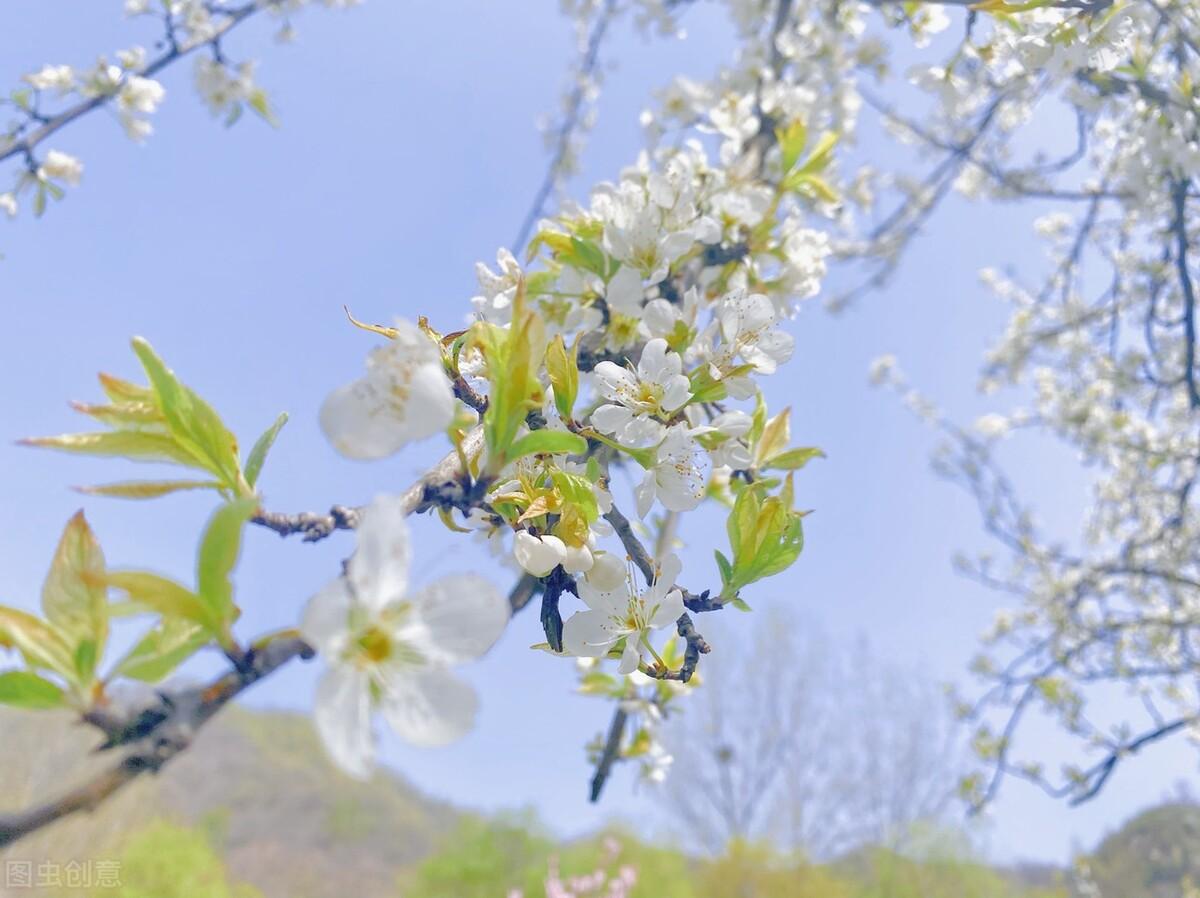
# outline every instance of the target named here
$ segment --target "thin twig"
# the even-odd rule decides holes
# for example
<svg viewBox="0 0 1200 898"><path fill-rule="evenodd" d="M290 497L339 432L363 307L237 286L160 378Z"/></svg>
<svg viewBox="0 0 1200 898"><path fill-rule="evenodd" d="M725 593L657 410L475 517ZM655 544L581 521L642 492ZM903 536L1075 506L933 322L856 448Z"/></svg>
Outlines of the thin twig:
<svg viewBox="0 0 1200 898"><path fill-rule="evenodd" d="M594 803L598 801L615 763L618 759L621 743L628 720L628 713L619 706L614 713L607 738L590 785L590 801Z"/></svg>
<svg viewBox="0 0 1200 898"><path fill-rule="evenodd" d="M577 83L568 96L566 114L557 132L553 154L543 179L520 227L512 246L512 252L519 254L526 244L552 193L560 180L564 166L570 152L572 138L579 125L587 98L587 84L599 64L599 52L606 32L616 11L616 0L605 0L605 4L593 26L586 45L583 57L576 75Z"/></svg>

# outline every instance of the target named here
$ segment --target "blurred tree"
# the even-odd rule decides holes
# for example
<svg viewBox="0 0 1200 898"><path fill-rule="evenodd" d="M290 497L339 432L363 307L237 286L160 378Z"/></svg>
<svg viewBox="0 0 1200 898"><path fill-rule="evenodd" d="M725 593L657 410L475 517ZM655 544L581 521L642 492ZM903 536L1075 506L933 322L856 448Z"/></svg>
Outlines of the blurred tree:
<svg viewBox="0 0 1200 898"><path fill-rule="evenodd" d="M710 677L692 707L674 722L671 743L679 773L667 781L665 807L691 838L710 851L719 851L730 840L769 838L811 857L825 858L863 844L902 847L913 823L938 819L945 812L962 766L949 709L935 688L920 675L879 665L865 641L845 654L834 654L819 636L778 612L762 612L751 639L710 659Z"/></svg>

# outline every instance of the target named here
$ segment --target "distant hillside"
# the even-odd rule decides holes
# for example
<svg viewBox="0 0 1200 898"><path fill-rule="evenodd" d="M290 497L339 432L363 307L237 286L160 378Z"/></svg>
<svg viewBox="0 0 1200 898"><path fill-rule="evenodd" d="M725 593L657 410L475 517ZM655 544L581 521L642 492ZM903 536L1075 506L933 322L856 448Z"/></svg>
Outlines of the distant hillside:
<svg viewBox="0 0 1200 898"><path fill-rule="evenodd" d="M158 777L145 777L92 816L73 818L1 853L0 859L52 859L59 862L115 856L124 835L162 817L205 830L236 878L257 887L269 898L394 898L400 869L429 855L458 821L460 815L448 805L428 799L397 776L381 772L369 783L358 783L339 774L325 758L308 718L293 714L231 708L203 730L194 749L177 759ZM87 756L91 737L65 717L0 709L0 809L18 808L54 795L106 760Z"/></svg>
<svg viewBox="0 0 1200 898"><path fill-rule="evenodd" d="M1139 814L1103 840L1089 860L1091 877L1103 898L1177 898L1189 894L1188 889L1200 889L1200 806L1193 803L1173 803L1156 807Z"/></svg>

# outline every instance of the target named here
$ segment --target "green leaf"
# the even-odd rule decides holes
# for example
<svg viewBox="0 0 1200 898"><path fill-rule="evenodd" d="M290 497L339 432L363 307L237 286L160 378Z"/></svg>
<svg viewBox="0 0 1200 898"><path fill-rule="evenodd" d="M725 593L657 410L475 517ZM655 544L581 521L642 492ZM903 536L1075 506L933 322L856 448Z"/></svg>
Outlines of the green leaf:
<svg viewBox="0 0 1200 898"><path fill-rule="evenodd" d="M173 480L175 481L129 481L76 488L79 492L90 495L140 500L156 498L180 491L210 489L218 490L224 488L220 482L211 481Z"/></svg>
<svg viewBox="0 0 1200 898"><path fill-rule="evenodd" d="M98 651L107 641L108 629L107 597L104 583L105 561L100 547L81 510L71 518L62 534L42 589L41 604L46 618L67 640L75 659L74 665L85 683L91 680ZM90 664L80 664L79 647L91 643Z"/></svg>
<svg viewBox="0 0 1200 898"><path fill-rule="evenodd" d="M175 581L152 573L139 571L117 571L106 574L106 581L109 586L126 592L133 601L147 610L158 614L165 619L178 618L200 625L211 631L214 623L208 607L195 593Z"/></svg>
<svg viewBox="0 0 1200 898"><path fill-rule="evenodd" d="M270 104L268 95L265 90L260 88L251 92L247 98L247 102L251 109L265 121L273 127L279 127L279 122Z"/></svg>
<svg viewBox="0 0 1200 898"><path fill-rule="evenodd" d="M133 383L109 374L101 372L98 376L101 387L110 400L115 403L133 402L137 403L144 402L157 406L157 399L154 392L151 388Z"/></svg>
<svg viewBox="0 0 1200 898"><path fill-rule="evenodd" d="M191 389L182 384L144 338L135 338L131 343L150 380L171 432L179 443L191 451L209 470L236 491L241 481L237 441L212 408Z"/></svg>
<svg viewBox="0 0 1200 898"><path fill-rule="evenodd" d="M719 570L722 583L726 584L732 581L732 566L730 562L722 552L715 550L715 557Z"/></svg>
<svg viewBox="0 0 1200 898"><path fill-rule="evenodd" d="M585 477L567 472L556 468L550 472L551 478L555 486L566 502L578 507L589 524L597 520L599 516L599 509L595 487L592 482Z"/></svg>
<svg viewBox="0 0 1200 898"><path fill-rule="evenodd" d="M275 421L259 438L255 443L247 457L244 469L244 476L247 482L251 487L255 486L267 456L278 435L288 420L288 415L285 411L279 415Z"/></svg>
<svg viewBox="0 0 1200 898"><path fill-rule="evenodd" d="M802 468L810 461L815 458L824 458L825 454L821 449L814 447L800 447L786 451L768 459L765 466L769 469L782 470L797 470Z"/></svg>
<svg viewBox="0 0 1200 898"><path fill-rule="evenodd" d="M827 132L822 134L813 150L805 161L800 171L806 174L813 174L818 173L826 169L832 160L833 151L839 141L839 135L833 132Z"/></svg>
<svg viewBox="0 0 1200 898"><path fill-rule="evenodd" d="M76 411L94 418L102 423L115 428L123 427L152 429L157 425L164 425L165 421L161 412L156 403L144 401L123 401L107 405L72 402L72 408Z"/></svg>
<svg viewBox="0 0 1200 898"><path fill-rule="evenodd" d="M205 627L180 618L165 619L157 626L146 634L114 667L113 674L149 683L159 682L209 642L211 637Z"/></svg>
<svg viewBox="0 0 1200 898"><path fill-rule="evenodd" d="M0 674L0 704L8 705L27 709L49 709L63 706L65 702L65 695L62 689L54 683L28 671L9 671Z"/></svg>
<svg viewBox="0 0 1200 898"><path fill-rule="evenodd" d="M201 541L197 565L197 591L201 601L208 607L214 621L221 625L227 625L237 618L237 610L233 600L233 589L230 577L240 555L244 525L256 511L257 500L249 498L222 505L212 516Z"/></svg>
<svg viewBox="0 0 1200 898"><path fill-rule="evenodd" d="M840 203L840 194L823 179L815 175L807 174L802 174L791 179L789 185L791 189L817 201L833 204Z"/></svg>
<svg viewBox="0 0 1200 898"><path fill-rule="evenodd" d="M583 454L587 449L587 441L579 435L566 431L540 429L529 433L512 443L507 456L510 461L529 455L540 454Z"/></svg>
<svg viewBox="0 0 1200 898"><path fill-rule="evenodd" d="M68 434L49 437L28 438L20 441L22 445L55 449L72 453L108 457L121 457L140 462L171 463L192 467L202 467L200 461L168 435L145 431L119 430L90 433Z"/></svg>
<svg viewBox="0 0 1200 898"><path fill-rule="evenodd" d="M526 308L523 290L520 286L513 304L513 319L509 328L503 329L480 321L471 327L469 345L477 347L485 358L489 383L489 404L483 420L484 435L492 474L498 472L511 460L510 449L529 412L540 408L543 400L542 387L539 372L545 352L544 326L541 317Z"/></svg>
<svg viewBox="0 0 1200 898"><path fill-rule="evenodd" d="M54 671L67 679L75 680L75 666L72 650L63 636L56 628L32 615L9 607L0 606L0 647L16 648L31 667Z"/></svg>
<svg viewBox="0 0 1200 898"><path fill-rule="evenodd" d="M738 495L727 522L727 528L733 553L732 570L723 590L735 593L748 584L780 572L792 564L803 550L802 514L792 510L792 476L790 473L779 496L762 497L760 483L745 487Z"/></svg>
<svg viewBox="0 0 1200 898"><path fill-rule="evenodd" d="M606 281L616 272L617 267L596 243L572 235L570 239L571 252L562 254L562 261L574 267L589 271Z"/></svg>
<svg viewBox="0 0 1200 898"><path fill-rule="evenodd" d="M554 391L554 399L556 408L564 420L570 420L579 388L579 374L577 362L578 342L568 354L562 335L556 335L547 348L545 360L546 369Z"/></svg>
<svg viewBox="0 0 1200 898"><path fill-rule="evenodd" d="M590 671L581 678L579 692L585 695L611 695L619 693L624 687L623 679L619 681L612 675L597 671Z"/></svg>
<svg viewBox="0 0 1200 898"><path fill-rule="evenodd" d="M781 153L782 168L785 175L793 169L807 141L807 129L804 123L798 119L791 121L786 127L776 129L776 137L780 147Z"/></svg>

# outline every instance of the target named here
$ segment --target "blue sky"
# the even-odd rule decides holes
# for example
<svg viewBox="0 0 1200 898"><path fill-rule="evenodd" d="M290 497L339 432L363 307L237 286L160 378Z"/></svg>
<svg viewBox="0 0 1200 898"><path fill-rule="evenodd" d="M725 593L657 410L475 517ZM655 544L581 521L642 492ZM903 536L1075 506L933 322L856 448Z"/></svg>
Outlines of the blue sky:
<svg viewBox="0 0 1200 898"><path fill-rule="evenodd" d="M296 46L276 47L266 23L251 24L227 46L233 56L257 57L283 126L275 131L249 116L231 130L212 120L191 91L189 65L166 73L167 100L145 147L132 146L106 114L82 120L52 144L85 159L85 183L42 219L0 223L0 358L0 505L8 525L0 542L0 601L31 606L63 522L83 504L114 565L147 565L186 579L210 500L190 495L139 505L80 498L67 485L121 479L144 470L17 448L17 437L82 429L65 401L96 398L95 371L136 374L127 338L142 333L248 442L284 409L292 416L260 484L273 510L317 510L404 487L442 448L424 443L387 462L360 466L337 457L317 431L316 410L328 390L359 375L371 338L345 325L344 302L364 321L425 314L448 330L468 311L475 260L490 260L515 231L546 164L534 119L557 102L573 41L552 0L502 5L481 0L370 1L358 10L302 15ZM984 545L970 498L936 479L926 463L934 438L896 400L867 386L866 366L881 353L895 352L915 383L966 420L983 410L973 392L979 358L1006 312L978 286L976 271L1032 252L1025 213L953 202L936 219L887 290L832 318L814 302L793 322L797 354L768 388L773 405L792 404L795 438L825 448L830 458L806 469L798 483L799 503L812 508L805 554L795 568L748 593L754 604L789 606L841 643L864 633L881 656L959 682L981 631L1001 599L952 573L951 552ZM432 753L385 742L386 760L429 793L483 809L532 805L564 835L582 832L616 813L653 817L653 797L619 774L599 808L587 805L583 743L607 724L607 706L574 695L570 665L526 648L539 639L535 615L518 618L492 655L466 672L484 697L480 726L462 744ZM1176 743L1128 764L1095 802L1074 811L1021 783L1008 784L991 814L986 845L996 857L1061 860L1196 771L1193 749ZM640 147L636 118L651 89L679 71L702 77L729 54L730 29L718 11L703 7L687 14L688 41L649 41L621 28L611 44L609 81L576 189L615 174ZM150 25L122 20L119 1L14 0L0 8L0 84L51 61L85 65L98 53L154 40ZM309 594L333 574L352 545L347 535L307 547L252 532L238 577L246 635L292 623ZM1026 489L1052 524L1066 527L1077 518L1086 485L1063 451L1036 445L1012 448ZM415 530L423 579L468 566L506 577L475 543L452 538L433 521L418 521ZM255 704L305 708L317 670L315 664L264 685L252 696ZM688 561L709 569L716 513L690 524ZM869 155L881 138L867 127L861 150ZM1036 730L1031 738L1058 745L1052 731Z"/></svg>

